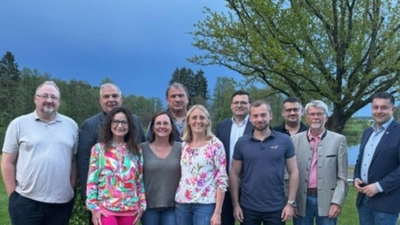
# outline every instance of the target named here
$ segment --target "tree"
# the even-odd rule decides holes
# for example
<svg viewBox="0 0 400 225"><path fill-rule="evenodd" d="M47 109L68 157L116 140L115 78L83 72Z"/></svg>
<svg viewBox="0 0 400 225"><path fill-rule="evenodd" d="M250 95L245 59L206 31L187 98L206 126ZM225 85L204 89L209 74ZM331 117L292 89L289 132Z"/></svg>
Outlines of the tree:
<svg viewBox="0 0 400 225"><path fill-rule="evenodd" d="M15 106L16 100L16 92L18 83L20 76L20 72L18 69L18 65L15 61L14 55L10 52L6 52L4 56L0 59L0 113L1 111L0 120L0 124L5 125L9 123L16 115L16 110Z"/></svg>
<svg viewBox="0 0 400 225"><path fill-rule="evenodd" d="M233 78L223 77L217 77L217 79L216 83L214 87L212 102L210 109L210 112L213 126L214 126L220 121L226 118L232 117L232 113L230 108L231 102L231 98L232 94L236 91L237 83Z"/></svg>
<svg viewBox="0 0 400 225"><path fill-rule="evenodd" d="M169 84L176 82L180 83L186 86L188 90L189 94L189 105L200 104L204 105L207 103L208 97L208 87L207 80L204 75L204 72L201 70L197 71L196 75L191 69L189 69L188 69L184 67L180 69L175 69L175 70L170 81L169 80Z"/></svg>
<svg viewBox="0 0 400 225"><path fill-rule="evenodd" d="M400 7L398 1L365 0L226 0L228 9L227 13L217 13L206 7L204 12L207 16L204 21L199 21L195 27L193 45L207 53L193 57L190 61L202 65L220 65L238 72L247 77L253 77L264 82L270 87L287 96L298 96L305 104L312 99L320 99L328 103L331 115L327 125L332 130L342 132L346 121L357 111L369 103L373 94L377 92L386 91L393 93L399 88L400 76Z"/></svg>

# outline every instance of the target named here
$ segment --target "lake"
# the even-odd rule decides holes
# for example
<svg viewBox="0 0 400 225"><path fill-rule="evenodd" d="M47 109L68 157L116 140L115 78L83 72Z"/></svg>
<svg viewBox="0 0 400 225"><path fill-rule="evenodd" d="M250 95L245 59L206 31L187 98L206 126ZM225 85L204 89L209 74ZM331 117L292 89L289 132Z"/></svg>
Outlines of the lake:
<svg viewBox="0 0 400 225"><path fill-rule="evenodd" d="M351 166L355 166L356 162L359 152L360 144L353 146L349 146L348 149L348 165Z"/></svg>

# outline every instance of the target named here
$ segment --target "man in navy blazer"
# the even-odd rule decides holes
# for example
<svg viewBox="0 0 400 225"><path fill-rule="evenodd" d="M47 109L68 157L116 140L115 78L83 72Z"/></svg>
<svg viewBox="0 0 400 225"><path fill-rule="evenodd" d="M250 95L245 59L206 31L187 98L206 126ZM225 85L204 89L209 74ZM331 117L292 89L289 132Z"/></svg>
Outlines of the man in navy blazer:
<svg viewBox="0 0 400 225"><path fill-rule="evenodd" d="M113 109L121 106L123 101L121 92L118 86L114 84L110 83L104 83L100 88L100 97L99 101L101 106L102 112L99 113L85 120L83 123L79 133L79 138L77 152L77 159L78 177L81 187L81 198L86 200L86 185L89 166L90 153L93 146L97 143L98 135L100 129L107 114ZM137 115L133 115L134 121L138 132L137 139L137 143L144 142L145 140L144 134L140 120ZM90 221L89 224L93 224L90 217Z"/></svg>
<svg viewBox="0 0 400 225"><path fill-rule="evenodd" d="M232 117L219 122L216 126L216 130L215 134L218 139L223 143L226 153L227 163L227 172L229 173L231 166L234 146L239 137L251 132L253 128L252 123L248 120L248 116L251 100L250 93L240 90L234 93L231 98L231 110L233 115ZM223 206L222 210L221 219L223 225L235 225L235 220L233 216L233 207L231 198L229 190L225 195Z"/></svg>
<svg viewBox="0 0 400 225"><path fill-rule="evenodd" d="M395 110L395 102L394 97L390 94L383 91L372 96L372 116L374 120L374 124L365 130L362 136L359 155L356 164L354 174L354 185L358 193L356 203L359 215L359 223L363 225L395 225L400 211L400 124L392 118Z"/></svg>

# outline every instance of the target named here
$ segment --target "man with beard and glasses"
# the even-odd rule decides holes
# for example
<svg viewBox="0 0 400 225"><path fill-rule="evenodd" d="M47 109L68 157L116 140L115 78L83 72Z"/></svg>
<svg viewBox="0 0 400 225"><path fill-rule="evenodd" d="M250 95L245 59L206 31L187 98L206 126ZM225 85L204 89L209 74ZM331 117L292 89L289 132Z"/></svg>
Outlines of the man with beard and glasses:
<svg viewBox="0 0 400 225"><path fill-rule="evenodd" d="M307 130L309 128L301 122L301 119L303 115L303 107L301 102L299 98L293 97L288 97L290 98L286 98L283 102L283 107L281 113L282 116L284 120L283 124L280 125L273 128L275 130L286 134L290 136ZM286 197L288 194L288 177L286 172L285 174L284 180L285 192Z"/></svg>
<svg viewBox="0 0 400 225"><path fill-rule="evenodd" d="M299 133L308 129L308 127L301 122L301 118L303 114L303 108L300 99L299 99L295 97L289 97L284 100L281 114L284 120L283 124L282 124L278 126L274 127L274 130L287 134L290 136Z"/></svg>
<svg viewBox="0 0 400 225"><path fill-rule="evenodd" d="M400 123L394 120L393 115L396 109L394 97L390 93L384 92L380 92L373 95L371 99L372 103L372 115L374 122L371 127L367 128L363 133L361 140L359 155L356 164L354 174L354 185L358 193L356 202L359 218L359 223L363 225L395 225L397 221L400 210Z"/></svg>
<svg viewBox="0 0 400 225"><path fill-rule="evenodd" d="M291 137L292 138L296 154L300 181L296 197L298 208L297 216L294 220L294 225L313 225L315 219L316 225L332 225L336 224L348 191L347 177L348 159L346 138L342 135L325 129L325 125L328 119L328 106L323 102L319 100L313 100L307 104L305 108L306 118L309 128L306 132L302 132Z"/></svg>
<svg viewBox="0 0 400 225"><path fill-rule="evenodd" d="M60 105L60 94L59 89L53 81L47 81L37 87L34 102L37 110L29 114L21 116L13 120L8 126L4 142L1 167L2 174L9 200L9 212L12 225L51 225L56 224L67 225L72 212L75 186L77 181L76 156L78 137L78 126L72 119L56 112Z"/></svg>
<svg viewBox="0 0 400 225"><path fill-rule="evenodd" d="M81 129L79 133L79 139L77 155L78 176L81 189L81 196L84 201L86 198L86 185L89 167L90 153L92 148L98 141L98 133L102 126L107 114L113 109L122 105L123 101L121 92L118 86L112 83L106 83L100 86L100 97L99 101L102 110L103 111L85 120L82 125ZM137 115L133 115L135 126L138 132L137 131L136 143L138 144L145 141L142 125ZM92 224L92 220L90 212L88 211L90 216L89 220L89 224Z"/></svg>
<svg viewBox="0 0 400 225"><path fill-rule="evenodd" d="M270 128L270 122L273 116L270 104L262 100L258 100L251 104L250 109L249 118L254 128L253 131L240 137L236 143L233 156L232 167L230 173L230 188L234 210L234 216L237 221L241 222L245 225L266 224L280 225L292 219L294 215L295 197L299 180L294 147L290 138L288 135L275 131ZM289 174L289 189L288 202L285 197L283 180L285 167ZM239 188L241 193L239 202Z"/></svg>
<svg viewBox="0 0 400 225"><path fill-rule="evenodd" d="M187 108L189 101L189 95L187 89L183 84L175 82L168 86L166 93L166 99L168 106L167 113L170 114L174 121L175 130L174 133L174 141L178 142L182 142L181 138L182 136L183 130L185 123L185 117L187 112ZM147 140L150 140L152 135L151 133L150 124L147 129L146 136Z"/></svg>
<svg viewBox="0 0 400 225"><path fill-rule="evenodd" d="M251 98L249 93L242 90L238 90L232 95L231 100L231 105L232 117L219 122L216 126L216 130L215 134L218 139L223 143L226 154L227 164L227 174L231 168L232 158L235 144L239 137L252 131L253 128L248 118L248 114L251 102ZM233 208L231 196L230 195L229 188L225 195L222 209L221 220L223 225L235 225L235 219L233 215Z"/></svg>

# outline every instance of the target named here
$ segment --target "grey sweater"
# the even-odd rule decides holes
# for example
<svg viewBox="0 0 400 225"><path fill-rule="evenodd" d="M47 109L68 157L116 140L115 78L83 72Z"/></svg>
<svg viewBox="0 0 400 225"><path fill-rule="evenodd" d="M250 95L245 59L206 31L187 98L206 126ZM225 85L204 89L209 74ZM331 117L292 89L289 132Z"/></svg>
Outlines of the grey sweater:
<svg viewBox="0 0 400 225"><path fill-rule="evenodd" d="M181 157L181 143L175 142L169 155L163 159L160 158L150 149L149 142L139 144L142 149L144 162L143 171L147 208L149 209L156 208L175 207L175 195L181 175L180 159Z"/></svg>

